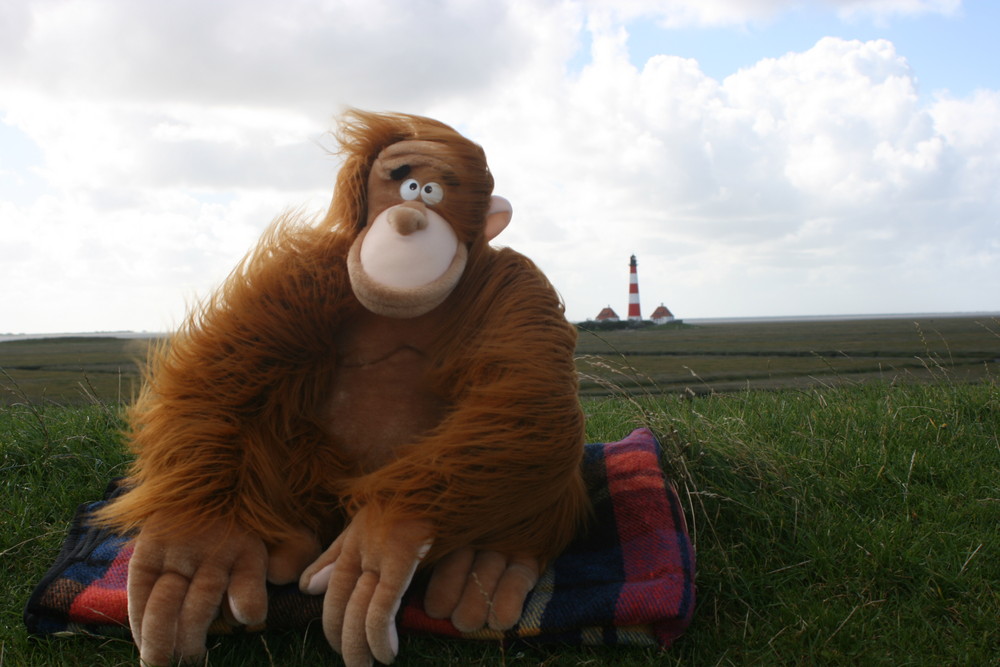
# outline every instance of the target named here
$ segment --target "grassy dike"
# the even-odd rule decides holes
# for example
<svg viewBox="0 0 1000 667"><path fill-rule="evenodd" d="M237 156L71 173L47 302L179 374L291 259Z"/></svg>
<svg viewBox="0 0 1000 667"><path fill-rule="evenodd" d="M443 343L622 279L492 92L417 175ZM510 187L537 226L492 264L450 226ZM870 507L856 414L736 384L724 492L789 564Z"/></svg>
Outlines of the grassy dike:
<svg viewBox="0 0 1000 667"><path fill-rule="evenodd" d="M658 395L609 389L609 396L584 399L591 441L617 440L639 425L651 425L664 445L663 467L677 483L688 508L688 520L698 551L698 604L691 630L665 654L643 649L527 648L404 636L398 665L742 665L775 664L864 665L995 665L1000 648L1000 383L994 376L977 383L955 382L945 370L937 370L934 383L844 382L828 387L697 395ZM23 402L0 408L0 665L135 665L138 657L127 641L80 638L37 640L26 636L20 615L30 589L53 559L76 504L99 497L108 478L121 473L126 461L119 444L120 411L105 404L69 408ZM304 631L212 639L211 665L289 665L336 664L317 627Z"/></svg>

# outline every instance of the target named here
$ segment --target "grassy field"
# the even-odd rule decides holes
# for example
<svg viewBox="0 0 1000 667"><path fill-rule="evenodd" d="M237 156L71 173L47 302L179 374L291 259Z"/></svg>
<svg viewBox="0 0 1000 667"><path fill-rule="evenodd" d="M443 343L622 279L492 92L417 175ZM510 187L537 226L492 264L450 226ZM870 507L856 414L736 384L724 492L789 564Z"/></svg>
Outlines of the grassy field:
<svg viewBox="0 0 1000 667"><path fill-rule="evenodd" d="M137 393L140 383L140 367L145 359L150 339L131 339L108 337L62 337L18 340L0 342L0 402L8 404L28 401L38 404L80 405L99 402L108 403L122 403L130 401Z"/></svg>
<svg viewBox="0 0 1000 667"><path fill-rule="evenodd" d="M680 324L621 331L592 331L581 325L577 351L583 396L609 395L609 384L635 392L696 394L751 389L804 388L835 385L850 381L933 381L940 370L947 369L953 381L982 381L1000 361L1000 319L989 317L924 318L817 322L811 321L738 322L697 325ZM139 390L139 368L151 339L79 338L30 339L0 342L0 403L30 402L75 405L127 402Z"/></svg>
<svg viewBox="0 0 1000 667"><path fill-rule="evenodd" d="M699 393L753 389L798 388L835 385L850 381L934 381L938 371L946 368L954 381L981 381L1000 360L1000 319L988 317L925 317L838 321L775 321L722 323L694 326L681 324L630 330L588 332L583 324L578 344L578 365L583 375L582 393L603 394L609 377L622 387L650 392L689 392Z"/></svg>
<svg viewBox="0 0 1000 667"><path fill-rule="evenodd" d="M997 325L962 328L947 322L905 331L893 348L880 344L875 351L860 333L853 349L846 328L838 345L816 349L901 353L919 358L919 364L892 374L833 372L791 383L778 391L749 390L699 395L697 378L666 393L649 380L629 387L617 371L595 380L595 389L608 394L584 397L590 441L617 440L639 424L651 426L664 444L664 469L680 485L698 555L698 599L693 626L670 650L502 647L493 644L404 637L398 665L420 667L443 664L580 666L817 664L828 665L995 665L1000 651L1000 384L989 358L997 356ZM0 407L0 665L133 665L138 658L128 641L81 638L42 640L27 637L20 616L30 590L53 560L76 504L99 497L108 479L121 473L127 462L119 444L120 408L113 400L69 407L22 399ZM318 630L212 639L211 665L310 665L332 659ZM641 331L602 335L611 350L589 349L583 335L580 351L614 361L658 350ZM726 333L685 327L659 333L676 337L696 359L713 359L725 350ZM744 328L745 351L792 351L762 329L754 337ZM982 372L971 376L962 361L982 346ZM776 374L783 356L773 355L771 374Z"/></svg>

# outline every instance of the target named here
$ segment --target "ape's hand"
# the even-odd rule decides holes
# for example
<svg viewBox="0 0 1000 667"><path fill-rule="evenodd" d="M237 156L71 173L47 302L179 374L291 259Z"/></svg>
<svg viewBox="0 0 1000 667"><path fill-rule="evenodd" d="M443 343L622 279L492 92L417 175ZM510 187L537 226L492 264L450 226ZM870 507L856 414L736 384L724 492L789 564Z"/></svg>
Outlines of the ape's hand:
<svg viewBox="0 0 1000 667"><path fill-rule="evenodd" d="M368 508L363 508L327 550L302 575L299 588L310 594L326 593L322 621L324 633L332 647L341 654L347 667L371 666L373 658L384 664L392 663L398 651L398 635L394 620L402 598L419 564L432 544L431 527L428 522L417 520L387 525L371 516Z"/></svg>
<svg viewBox="0 0 1000 667"><path fill-rule="evenodd" d="M509 630L519 620L526 597L538 582L540 567L538 559L528 556L508 556L492 551L475 551L469 547L452 552L435 565L426 591L424 607L430 617L440 619L449 618L457 629L464 632L477 630L487 625L494 630Z"/></svg>
<svg viewBox="0 0 1000 667"><path fill-rule="evenodd" d="M129 565L127 592L129 623L143 665L167 665L176 660L198 659L204 654L207 631L226 599L236 622L248 625L263 624L268 609L265 584L268 556L264 542L259 537L241 529L212 525L191 537L178 540L158 531L158 516L153 515L136 538L134 552Z"/></svg>

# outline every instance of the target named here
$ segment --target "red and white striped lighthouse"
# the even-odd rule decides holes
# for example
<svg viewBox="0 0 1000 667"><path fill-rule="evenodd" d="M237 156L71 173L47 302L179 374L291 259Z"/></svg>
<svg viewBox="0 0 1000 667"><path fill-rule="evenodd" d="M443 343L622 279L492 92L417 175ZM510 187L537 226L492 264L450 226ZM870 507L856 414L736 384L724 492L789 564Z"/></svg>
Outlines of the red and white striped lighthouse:
<svg viewBox="0 0 1000 667"><path fill-rule="evenodd" d="M637 263L635 255L631 255L630 263L629 303L628 308L628 321L642 321L641 317L639 297L637 273Z"/></svg>

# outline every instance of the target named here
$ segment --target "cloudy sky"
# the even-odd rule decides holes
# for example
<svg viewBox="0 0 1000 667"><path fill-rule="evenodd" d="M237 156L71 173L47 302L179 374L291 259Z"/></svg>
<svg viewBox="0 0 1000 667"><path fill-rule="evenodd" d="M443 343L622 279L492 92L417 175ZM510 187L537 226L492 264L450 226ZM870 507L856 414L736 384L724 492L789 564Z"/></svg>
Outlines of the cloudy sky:
<svg viewBox="0 0 1000 667"><path fill-rule="evenodd" d="M0 333L170 329L224 277L275 215L287 209L322 210L338 166L328 132L345 106L419 113L446 121L485 147L501 193L515 205L513 224L496 240L535 259L562 294L571 320L593 318L606 304L625 314L629 255L637 254L644 315L663 301L681 318L929 312L1000 311L1000 50L1000 4L990 0L367 0L5 0L0 6Z"/></svg>

